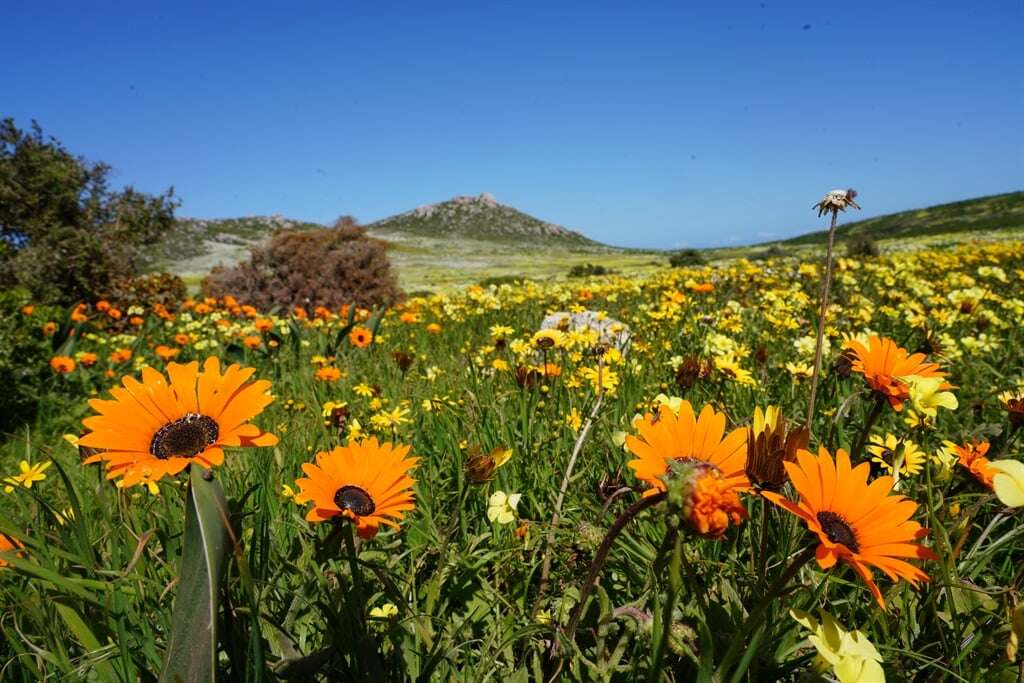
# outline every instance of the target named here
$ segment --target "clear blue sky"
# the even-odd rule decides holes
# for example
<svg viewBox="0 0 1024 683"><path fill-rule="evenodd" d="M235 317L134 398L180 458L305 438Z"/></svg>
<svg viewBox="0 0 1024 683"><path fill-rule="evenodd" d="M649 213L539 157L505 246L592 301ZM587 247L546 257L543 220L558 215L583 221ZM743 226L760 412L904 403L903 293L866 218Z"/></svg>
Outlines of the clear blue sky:
<svg viewBox="0 0 1024 683"><path fill-rule="evenodd" d="M1023 2L940 2L532 3L216 2L15 2L4 3L0 63L0 113L26 126L33 117L75 152L114 165L116 182L152 192L174 185L184 202L180 215L215 217L276 213L323 222L347 212L366 222L459 194L493 193L502 202L609 243L650 247L700 246L762 241L822 227L809 207L830 188L858 188L864 216L1024 188L1021 122L1024 118Z"/></svg>

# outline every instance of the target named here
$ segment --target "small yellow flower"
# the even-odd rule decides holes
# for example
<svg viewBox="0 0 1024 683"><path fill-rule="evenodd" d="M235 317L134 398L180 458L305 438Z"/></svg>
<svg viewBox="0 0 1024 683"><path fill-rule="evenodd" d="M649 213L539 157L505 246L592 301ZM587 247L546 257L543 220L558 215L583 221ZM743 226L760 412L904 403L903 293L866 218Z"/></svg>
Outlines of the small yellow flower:
<svg viewBox="0 0 1024 683"><path fill-rule="evenodd" d="M369 617L380 619L388 619L398 614L398 610L397 606L391 603L386 603L378 607L371 609L369 613Z"/></svg>
<svg viewBox="0 0 1024 683"><path fill-rule="evenodd" d="M353 387L353 391L359 396L368 397L373 396L374 392L373 388L369 385L364 382L357 385Z"/></svg>
<svg viewBox="0 0 1024 683"><path fill-rule="evenodd" d="M504 525L513 522L517 517L517 507L522 495L517 493L509 494L502 491L496 491L489 497L487 515L489 521Z"/></svg>
<svg viewBox="0 0 1024 683"><path fill-rule="evenodd" d="M19 464L20 474L9 476L3 480L5 484L4 493L11 493L15 487L22 487L27 489L31 489L34 483L46 479L45 470L49 468L52 462L48 461L31 465L27 460L22 460Z"/></svg>
<svg viewBox="0 0 1024 683"><path fill-rule="evenodd" d="M579 411L574 407L566 417L565 420L567 425L571 428L574 433L578 433L582 425L582 417Z"/></svg>
<svg viewBox="0 0 1024 683"><path fill-rule="evenodd" d="M293 500L297 492L291 488L288 484L282 484L282 487L280 493L282 497L288 500Z"/></svg>

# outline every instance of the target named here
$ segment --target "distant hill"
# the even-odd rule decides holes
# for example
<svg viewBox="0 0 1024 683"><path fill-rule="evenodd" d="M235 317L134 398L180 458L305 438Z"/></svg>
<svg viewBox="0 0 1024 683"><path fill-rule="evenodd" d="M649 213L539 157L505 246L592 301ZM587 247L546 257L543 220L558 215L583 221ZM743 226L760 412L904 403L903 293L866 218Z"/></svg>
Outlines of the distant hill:
<svg viewBox="0 0 1024 683"><path fill-rule="evenodd" d="M1003 229L1024 227L1024 191L971 199L841 224L836 231L836 238L840 240L864 234L876 240L882 239L914 237L960 232ZM782 244L802 245L822 243L827 240L827 231L823 230L781 241Z"/></svg>
<svg viewBox="0 0 1024 683"><path fill-rule="evenodd" d="M217 219L177 218L174 227L155 247L155 268L164 268L176 273L196 274L206 272L219 263L234 263L245 257L251 247L262 242L276 230L323 228L319 224L289 219L279 215Z"/></svg>
<svg viewBox="0 0 1024 683"><path fill-rule="evenodd" d="M460 196L440 203L427 205L366 225L370 235L392 242L391 257L404 279L434 280L443 270L504 273L510 269L517 273L523 270L523 261L534 262L541 255L560 261L562 254L573 263L605 254L630 253L629 259L642 258L643 250L626 250L601 244L575 231L531 216L499 202L489 192L476 196ZM153 269L171 271L195 283L216 264L232 265L246 258L251 248L265 241L274 231L284 229L318 229L326 226L276 215L220 219L179 218L174 227L155 248Z"/></svg>
<svg viewBox="0 0 1024 683"><path fill-rule="evenodd" d="M534 217L499 202L489 192L475 196L459 196L444 202L427 205L369 224L370 233L384 238L408 236L434 238L451 238L481 241L526 241L535 246L552 245L603 246L578 232Z"/></svg>

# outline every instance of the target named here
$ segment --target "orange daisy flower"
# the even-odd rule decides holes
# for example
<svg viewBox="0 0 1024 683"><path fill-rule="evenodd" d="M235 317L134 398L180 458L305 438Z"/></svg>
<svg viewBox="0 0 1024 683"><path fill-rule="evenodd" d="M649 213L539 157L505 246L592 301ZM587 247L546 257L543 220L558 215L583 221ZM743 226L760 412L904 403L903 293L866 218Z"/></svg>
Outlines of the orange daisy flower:
<svg viewBox="0 0 1024 683"><path fill-rule="evenodd" d="M314 502L306 517L309 522L321 522L340 517L354 522L361 538L373 538L382 524L397 528L406 511L414 509L412 486L415 482L407 474L418 462L418 457L407 457L410 447L406 445L378 442L376 437L336 447L328 452L317 452L316 463L306 463L301 466L307 477L295 480L300 492L293 499L298 503Z"/></svg>
<svg viewBox="0 0 1024 683"><path fill-rule="evenodd" d="M849 564L866 583L879 605L884 608L884 600L874 581L870 565L878 568L894 581L904 578L914 585L930 579L921 569L898 558L939 559L931 550L912 542L925 536L928 530L910 519L918 508L916 503L899 495L889 495L895 480L890 476L881 476L867 483L870 466L867 462L852 467L848 454L841 448L834 459L823 447L816 456L805 450L798 450L796 463L783 463L800 497L799 503L795 503L776 493L763 491L762 496L804 520L809 530L818 535L820 543L816 552L817 561L823 569L829 569L839 561Z"/></svg>
<svg viewBox="0 0 1024 683"><path fill-rule="evenodd" d="M72 372L76 366L76 362L73 358L66 356L55 356L48 362L52 370L60 374L66 374Z"/></svg>
<svg viewBox="0 0 1024 683"><path fill-rule="evenodd" d="M871 336L866 345L856 340L848 340L844 346L853 353L852 370L862 374L870 387L886 397L891 405L897 412L902 410L902 404L909 396L909 386L902 378L908 376L945 378L945 373L940 370L938 364L926 362L924 353L910 354L891 339ZM943 384L942 388L951 388L951 385Z"/></svg>
<svg viewBox="0 0 1024 683"><path fill-rule="evenodd" d="M956 455L960 465L967 469L976 479L988 489L992 491L994 475L998 473L989 466L991 461L986 457L990 447L989 441L975 441L961 446L947 440L944 444L948 451Z"/></svg>
<svg viewBox="0 0 1024 683"><path fill-rule="evenodd" d="M373 335L371 331L364 327L357 326L352 329L349 334L349 339L352 345L358 348L365 348L371 344Z"/></svg>
<svg viewBox="0 0 1024 683"><path fill-rule="evenodd" d="M626 436L626 447L638 458L627 463L634 471L637 477L652 487L643 493L646 497L668 489L661 478L669 471L672 461L708 463L716 468L730 488L746 490L751 487L745 471L747 448L747 431L740 427L725 435L726 414L717 412L709 405L705 406L696 418L690 402L683 400L677 414L667 405L662 405L657 415L646 413L638 426L639 436L630 435Z"/></svg>
<svg viewBox="0 0 1024 683"><path fill-rule="evenodd" d="M101 450L85 459L85 463L106 462L108 480L123 476L122 485L127 487L175 475L193 462L207 468L223 463L225 446L270 446L277 443L277 436L262 431L248 421L261 412L273 399L269 392L270 384L267 380L247 381L256 370L233 364L221 373L218 358L208 358L201 373L197 360L187 364L168 363L167 371L170 379L151 367L142 368L142 381L126 375L122 380L123 386L111 389L113 400L91 399L88 404L100 414L84 419L83 424L91 431L78 440L79 446Z"/></svg>

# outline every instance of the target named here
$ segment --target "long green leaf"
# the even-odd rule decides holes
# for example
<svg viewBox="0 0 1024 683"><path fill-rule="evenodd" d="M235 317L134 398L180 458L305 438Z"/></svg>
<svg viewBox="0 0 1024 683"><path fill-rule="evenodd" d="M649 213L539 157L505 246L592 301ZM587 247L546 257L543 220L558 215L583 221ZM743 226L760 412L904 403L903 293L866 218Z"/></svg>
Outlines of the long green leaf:
<svg viewBox="0 0 1024 683"><path fill-rule="evenodd" d="M87 655L99 651L102 647L98 639L73 607L57 602L54 606L68 628L75 636L84 648ZM102 681L116 682L118 678L110 662L98 657L91 666L93 673L99 676Z"/></svg>
<svg viewBox="0 0 1024 683"><path fill-rule="evenodd" d="M228 519L227 505L223 490L217 481L204 479L201 468L192 466L186 513L186 525L182 560L172 621L172 630L164 668L160 680L166 683L189 683L216 680L216 667L218 596L228 544Z"/></svg>

